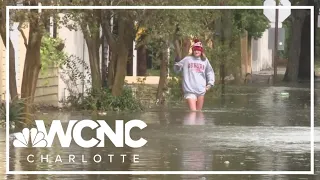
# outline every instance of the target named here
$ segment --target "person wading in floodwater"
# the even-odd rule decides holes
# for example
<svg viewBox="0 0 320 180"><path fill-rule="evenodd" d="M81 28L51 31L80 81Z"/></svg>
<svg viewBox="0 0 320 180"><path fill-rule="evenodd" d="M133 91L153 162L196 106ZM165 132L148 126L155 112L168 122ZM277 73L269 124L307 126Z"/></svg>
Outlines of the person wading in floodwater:
<svg viewBox="0 0 320 180"><path fill-rule="evenodd" d="M206 57L203 51L203 47L201 42L196 39L192 48L192 54L175 63L174 66L174 70L177 74L182 71L183 77L182 87L184 95L184 97L187 101L190 111L198 111L202 110L203 105L204 101L204 96L207 91L214 85L215 77L213 69L209 61Z"/></svg>

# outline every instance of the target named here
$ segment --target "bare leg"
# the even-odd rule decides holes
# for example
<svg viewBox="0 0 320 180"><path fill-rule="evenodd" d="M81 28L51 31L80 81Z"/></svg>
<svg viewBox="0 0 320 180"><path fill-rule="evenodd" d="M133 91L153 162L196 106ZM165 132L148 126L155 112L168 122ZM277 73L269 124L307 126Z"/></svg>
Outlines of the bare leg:
<svg viewBox="0 0 320 180"><path fill-rule="evenodd" d="M196 111L197 110L197 106L196 103L197 105L197 100L192 98L188 98L187 101L189 108L191 111Z"/></svg>
<svg viewBox="0 0 320 180"><path fill-rule="evenodd" d="M200 111L201 109L202 111L204 100L204 96L199 96L197 100L196 106L196 110Z"/></svg>

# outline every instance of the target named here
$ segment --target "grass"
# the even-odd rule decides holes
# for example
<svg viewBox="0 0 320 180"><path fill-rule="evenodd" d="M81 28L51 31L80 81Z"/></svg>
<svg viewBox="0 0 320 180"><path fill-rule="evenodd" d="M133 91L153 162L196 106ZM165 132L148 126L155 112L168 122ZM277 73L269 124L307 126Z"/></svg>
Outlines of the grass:
<svg viewBox="0 0 320 180"><path fill-rule="evenodd" d="M154 69L148 69L147 72L147 76L160 76L160 70Z"/></svg>

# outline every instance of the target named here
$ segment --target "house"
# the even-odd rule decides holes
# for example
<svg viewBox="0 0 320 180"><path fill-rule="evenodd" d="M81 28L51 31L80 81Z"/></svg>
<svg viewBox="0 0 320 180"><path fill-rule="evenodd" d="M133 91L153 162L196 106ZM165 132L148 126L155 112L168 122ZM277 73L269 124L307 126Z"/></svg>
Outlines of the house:
<svg viewBox="0 0 320 180"><path fill-rule="evenodd" d="M252 39L251 42L251 51L252 55L251 56L251 62L252 72L258 72L262 70L268 69L273 67L272 64L273 55L272 50L268 48L268 41L269 31L270 30L266 29L261 38L257 39L258 40Z"/></svg>

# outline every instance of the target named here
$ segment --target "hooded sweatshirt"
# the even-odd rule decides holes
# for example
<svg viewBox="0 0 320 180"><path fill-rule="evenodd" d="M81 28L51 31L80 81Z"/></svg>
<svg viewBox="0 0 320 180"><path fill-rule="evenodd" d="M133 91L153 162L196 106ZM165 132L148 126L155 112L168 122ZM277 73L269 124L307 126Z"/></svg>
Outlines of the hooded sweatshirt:
<svg viewBox="0 0 320 180"><path fill-rule="evenodd" d="M174 64L174 70L177 74L178 73L182 71L183 77L183 90L185 94L190 93L198 95L204 95L206 91L206 86L208 85L213 86L215 81L215 78L214 71L210 63L207 59L203 61L200 57L188 56L187 56L180 61Z"/></svg>

